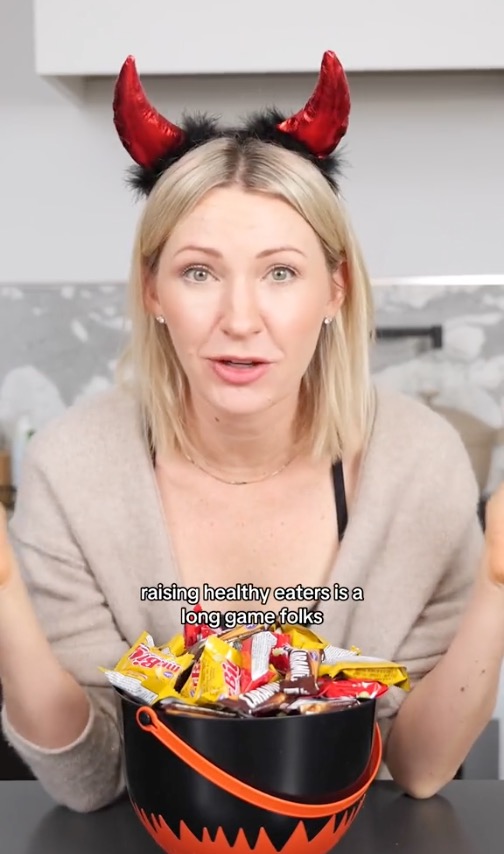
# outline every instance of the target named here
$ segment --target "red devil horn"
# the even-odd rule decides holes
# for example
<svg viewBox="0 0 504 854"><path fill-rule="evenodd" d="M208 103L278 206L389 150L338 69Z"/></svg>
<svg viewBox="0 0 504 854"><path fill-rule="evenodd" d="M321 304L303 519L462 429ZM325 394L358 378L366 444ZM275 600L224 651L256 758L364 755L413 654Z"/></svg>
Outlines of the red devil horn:
<svg viewBox="0 0 504 854"><path fill-rule="evenodd" d="M178 148L185 139L185 132L159 114L148 101L137 72L134 58L129 55L122 67L115 88L113 106L115 127L122 143L135 162L143 167L150 167L161 157Z"/></svg>
<svg viewBox="0 0 504 854"><path fill-rule="evenodd" d="M305 145L316 157L324 157L331 154L347 130L350 111L350 96L348 82L343 68L333 51L326 51L323 56L317 85L312 95L304 107L296 114L279 124L277 128Z"/></svg>

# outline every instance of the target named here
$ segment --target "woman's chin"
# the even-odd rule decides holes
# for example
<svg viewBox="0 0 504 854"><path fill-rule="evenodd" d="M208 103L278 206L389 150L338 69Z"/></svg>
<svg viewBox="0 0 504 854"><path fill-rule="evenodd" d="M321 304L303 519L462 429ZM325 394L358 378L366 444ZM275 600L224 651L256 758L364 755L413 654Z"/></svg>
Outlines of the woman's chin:
<svg viewBox="0 0 504 854"><path fill-rule="evenodd" d="M228 418L251 417L256 416L270 409L274 403L274 399L273 395L267 395L263 393L254 393L249 390L239 389L241 390L230 390L223 393L207 396L207 401L210 407L218 412L220 416Z"/></svg>

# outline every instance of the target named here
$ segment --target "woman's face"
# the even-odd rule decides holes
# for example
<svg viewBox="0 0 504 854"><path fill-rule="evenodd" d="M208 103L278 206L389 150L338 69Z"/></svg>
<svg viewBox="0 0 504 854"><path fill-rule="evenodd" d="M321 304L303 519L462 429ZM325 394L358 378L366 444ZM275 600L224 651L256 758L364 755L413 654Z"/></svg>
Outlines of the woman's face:
<svg viewBox="0 0 504 854"><path fill-rule="evenodd" d="M185 218L178 223L162 252L157 274L146 290L146 304L150 312L164 317L193 397L226 414L255 414L298 394L301 380L311 361L325 316L334 317L344 297L342 273L329 273L321 246L316 235L303 218L282 200L233 188L215 189Z"/></svg>

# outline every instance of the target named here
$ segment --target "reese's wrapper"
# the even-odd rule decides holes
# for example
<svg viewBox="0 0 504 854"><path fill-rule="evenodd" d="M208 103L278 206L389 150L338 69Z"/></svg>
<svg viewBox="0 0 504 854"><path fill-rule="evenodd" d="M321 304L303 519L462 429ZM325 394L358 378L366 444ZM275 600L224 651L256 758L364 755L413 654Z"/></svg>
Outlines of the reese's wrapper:
<svg viewBox="0 0 504 854"><path fill-rule="evenodd" d="M285 679L281 681L281 690L287 694L306 695L315 696L318 692L318 686L317 681L320 659L320 650L314 649L304 649L292 648L289 653L289 668Z"/></svg>

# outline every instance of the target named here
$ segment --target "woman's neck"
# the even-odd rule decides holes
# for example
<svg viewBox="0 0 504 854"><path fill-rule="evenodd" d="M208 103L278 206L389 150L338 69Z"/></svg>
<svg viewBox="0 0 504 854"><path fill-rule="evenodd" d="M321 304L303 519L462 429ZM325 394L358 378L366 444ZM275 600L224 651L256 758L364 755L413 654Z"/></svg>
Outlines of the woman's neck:
<svg viewBox="0 0 504 854"><path fill-rule="evenodd" d="M287 401L255 415L231 415L219 413L200 402L192 405L188 423L191 449L188 453L191 462L210 473L231 481L252 481L271 476L288 465L297 454L295 435L296 406Z"/></svg>

